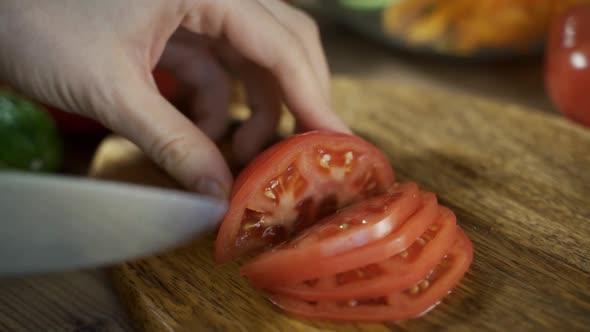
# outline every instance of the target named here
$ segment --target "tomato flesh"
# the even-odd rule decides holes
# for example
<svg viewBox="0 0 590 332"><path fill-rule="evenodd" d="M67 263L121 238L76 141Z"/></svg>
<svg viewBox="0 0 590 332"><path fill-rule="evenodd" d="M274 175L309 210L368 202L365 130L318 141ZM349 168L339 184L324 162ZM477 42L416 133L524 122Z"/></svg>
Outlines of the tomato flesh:
<svg viewBox="0 0 590 332"><path fill-rule="evenodd" d="M461 279L468 269L473 258L472 244L461 228L456 228L455 240L453 245L446 255L436 267L424 276L421 280L401 291L370 298L355 298L339 301L322 301L312 302L282 295L274 295L270 297L271 302L287 312L300 317L307 318L340 321L369 322L393 322L416 317L426 313L437 305Z"/></svg>
<svg viewBox="0 0 590 332"><path fill-rule="evenodd" d="M414 208L416 203L414 193L419 190L414 183L408 183L399 188L411 190L406 199L412 200L408 206L404 200L398 200L395 205L388 205L389 209L383 209L383 199L396 195L391 193L377 196L371 200L360 202L323 220L314 227L309 229L291 242L279 247L265 255L261 255L254 261L244 266L241 272L250 276L252 284L261 287L270 284L274 287L277 284L291 284L305 280L329 276L341 272L361 267L368 264L382 261L407 248L438 216L438 207L436 197L433 193L424 193L418 194L421 202L407 222L405 217L410 209ZM368 241L370 235L362 237L358 235L352 236L357 239L361 238L365 239L360 245L350 248L352 242L341 233L346 230L351 231L355 228L365 227L365 234L378 227L380 222L393 222L394 225L389 234L381 238L372 237L376 240ZM330 245L324 241L327 233L340 236L333 239L336 243L332 247L338 247L338 243L343 243L348 250L338 251L330 251L323 249ZM256 274L265 274L272 268L274 274L279 274L278 281L269 281L267 277L256 277ZM299 264L304 264L306 268L301 271L294 271ZM277 252L282 249L291 249L291 252ZM305 245L309 246L308 251L300 249ZM313 255L314 259L310 261L307 255ZM277 272L284 267L286 272ZM341 225L346 225L346 229L341 229ZM413 228L409 233L405 230L409 228ZM357 224L349 222L354 219ZM357 222L364 220L365 224ZM309 248L314 244L316 248Z"/></svg>
<svg viewBox="0 0 590 332"><path fill-rule="evenodd" d="M230 207L223 220L216 243L216 261L223 262L267 249L293 237L322 218L351 203L388 191L396 179L387 157L371 144L357 136L323 131L316 131L292 136L273 146L248 165L236 180L230 200Z"/></svg>
<svg viewBox="0 0 590 332"><path fill-rule="evenodd" d="M334 264L324 265L332 257L342 255L363 247L386 237L400 227L420 206L420 192L415 182L394 186L391 191L357 203L341 210L320 221L294 239L257 256L254 260L243 266L240 272L248 277L251 283L259 287L296 282L334 273ZM356 266L341 266L345 270ZM368 261L372 258L365 256ZM402 247L399 251L406 249Z"/></svg>
<svg viewBox="0 0 590 332"><path fill-rule="evenodd" d="M327 277L310 280L291 286L275 286L270 291L274 293L285 295L308 301L333 300L343 300L376 297L401 290L418 282L441 261L453 243L456 232L456 218L452 211L442 206L438 211L439 217L429 224L428 228L408 247L404 250L376 263L370 263L359 268L337 273Z"/></svg>

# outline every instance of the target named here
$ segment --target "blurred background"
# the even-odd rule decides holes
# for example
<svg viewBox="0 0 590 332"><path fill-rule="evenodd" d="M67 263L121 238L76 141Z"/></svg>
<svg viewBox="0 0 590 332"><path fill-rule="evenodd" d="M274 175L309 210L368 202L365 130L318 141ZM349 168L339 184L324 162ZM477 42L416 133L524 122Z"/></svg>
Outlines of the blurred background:
<svg viewBox="0 0 590 332"><path fill-rule="evenodd" d="M557 16L573 6L590 2L586 0L339 0L320 1L299 0L293 2L313 14L320 24L323 40L333 73L399 81L411 84L423 84L515 103L541 111L556 111L545 88L545 53L551 24Z"/></svg>
<svg viewBox="0 0 590 332"><path fill-rule="evenodd" d="M590 128L590 95L586 91L590 84L587 56L590 52L590 0L295 0L289 1L304 9L316 19L332 73L356 78L385 80L472 95L566 118L573 125ZM35 172L55 172L85 175L97 145L109 132L98 124L16 95L0 83L0 168L17 168ZM98 322L95 331L107 326L117 326L127 331L125 319L104 276L96 270L53 277L8 281L0 285L0 303L15 300L16 305L3 303L4 311L11 316L33 311L36 317L46 317L59 323L63 321L82 330L89 320ZM166 72L156 69L154 75L162 94L172 102L176 102L178 82ZM40 301L25 301L24 299L50 298L53 303L60 303L56 310Z"/></svg>
<svg viewBox="0 0 590 332"><path fill-rule="evenodd" d="M590 102L584 90L590 83L590 77L586 62L590 40L590 0L310 0L289 0L293 4L308 12L319 24L322 41L332 73L357 78L387 80L418 86L424 86L472 95L566 117L577 124L590 126ZM6 115L11 112L1 100L9 97L5 93L9 88L0 85L0 115L0 136L4 143L0 153L0 166L40 171L85 174L95 148L108 131L92 121L40 104L27 107L28 115ZM166 72L156 68L154 75L161 92L174 103L177 96L178 82Z"/></svg>

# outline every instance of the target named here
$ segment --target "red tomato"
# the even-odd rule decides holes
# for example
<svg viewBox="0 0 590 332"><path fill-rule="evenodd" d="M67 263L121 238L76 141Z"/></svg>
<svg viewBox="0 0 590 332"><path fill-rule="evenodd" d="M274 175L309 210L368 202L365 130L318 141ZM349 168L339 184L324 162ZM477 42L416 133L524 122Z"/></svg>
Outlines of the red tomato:
<svg viewBox="0 0 590 332"><path fill-rule="evenodd" d="M58 128L62 131L75 134L96 135L107 133L107 129L97 122L89 118L72 113L66 112L45 104L42 104L45 109L51 114Z"/></svg>
<svg viewBox="0 0 590 332"><path fill-rule="evenodd" d="M264 152L244 169L236 180L230 200L230 207L225 216L219 231L216 243L216 261L223 262L261 250L285 241L313 224L318 220L353 202L385 192L391 187L395 179L393 171L386 156L370 143L354 135L321 131L316 131L292 136L282 141Z"/></svg>
<svg viewBox="0 0 590 332"><path fill-rule="evenodd" d="M590 127L590 95L587 91L590 87L590 5L585 4L572 7L561 14L552 24L546 51L546 84L549 95L559 111L569 118Z"/></svg>
<svg viewBox="0 0 590 332"><path fill-rule="evenodd" d="M462 278L470 266L473 256L472 246L470 241L462 230L456 227L455 242L443 260L431 271L424 275L422 280L404 290L369 298L355 298L339 301L327 301L311 302L282 295L274 295L269 298L273 303L287 312L304 318L323 319L338 321L369 322L392 322L416 317L425 313L436 306Z"/></svg>
<svg viewBox="0 0 590 332"><path fill-rule="evenodd" d="M167 99L172 102L173 101L180 97L181 84L175 76L170 72L166 70L160 68L156 68L152 73L156 84L161 94Z"/></svg>
<svg viewBox="0 0 590 332"><path fill-rule="evenodd" d="M429 224L428 228L410 245L404 250L396 254L388 255L387 247L382 250L388 257L378 262L366 264L360 268L353 269L340 273L335 273L328 277L310 280L293 286L277 286L270 289L272 292L308 301L341 300L347 300L355 298L370 298L401 291L417 283L441 261L455 240L456 228L456 218L453 212L447 208L436 206L439 217ZM411 218L406 224L416 221Z"/></svg>
<svg viewBox="0 0 590 332"><path fill-rule="evenodd" d="M322 220L314 226L303 232L296 238L258 256L251 262L241 268L241 273L247 276L252 284L261 287L297 282L330 275L358 267L384 259L397 252L380 252L377 257L370 257L371 250L363 250L366 246L391 235L419 208L420 202L419 190L415 182L396 186L392 191L360 202L341 210ZM432 223L436 215L436 200L433 201L428 223ZM393 245L399 252L404 250L421 232L408 241L407 246Z"/></svg>

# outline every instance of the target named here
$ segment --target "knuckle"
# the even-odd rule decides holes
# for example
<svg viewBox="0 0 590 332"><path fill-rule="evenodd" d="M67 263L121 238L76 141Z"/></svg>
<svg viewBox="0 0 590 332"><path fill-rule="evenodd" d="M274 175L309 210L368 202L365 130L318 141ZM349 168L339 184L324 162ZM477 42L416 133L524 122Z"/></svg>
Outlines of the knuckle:
<svg viewBox="0 0 590 332"><path fill-rule="evenodd" d="M151 146L150 153L158 164L166 170L178 169L179 165L186 163L190 156L191 146L187 137L182 135L180 136L171 136L159 137L155 139Z"/></svg>

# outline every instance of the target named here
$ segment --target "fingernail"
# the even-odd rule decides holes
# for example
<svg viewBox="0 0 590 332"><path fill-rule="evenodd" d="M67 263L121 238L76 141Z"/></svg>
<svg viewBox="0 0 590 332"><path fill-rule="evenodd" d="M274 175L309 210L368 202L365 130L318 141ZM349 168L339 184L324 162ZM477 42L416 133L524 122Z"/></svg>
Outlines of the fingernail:
<svg viewBox="0 0 590 332"><path fill-rule="evenodd" d="M202 194L211 196L222 199L227 199L228 193L220 183L212 178L208 177L204 177L199 179L196 183L195 188L196 191Z"/></svg>

